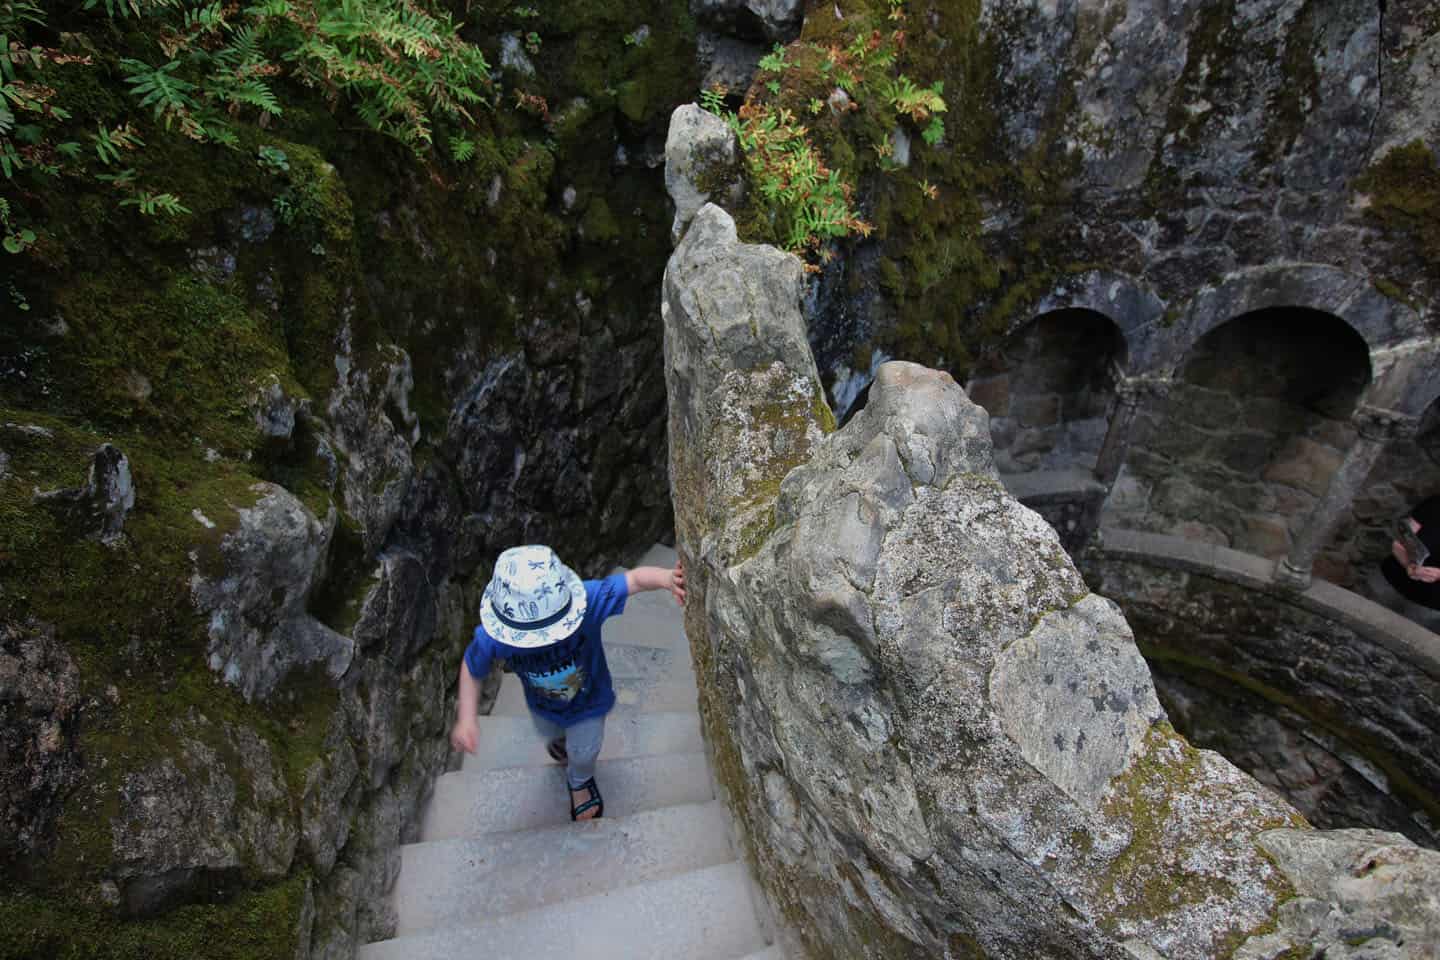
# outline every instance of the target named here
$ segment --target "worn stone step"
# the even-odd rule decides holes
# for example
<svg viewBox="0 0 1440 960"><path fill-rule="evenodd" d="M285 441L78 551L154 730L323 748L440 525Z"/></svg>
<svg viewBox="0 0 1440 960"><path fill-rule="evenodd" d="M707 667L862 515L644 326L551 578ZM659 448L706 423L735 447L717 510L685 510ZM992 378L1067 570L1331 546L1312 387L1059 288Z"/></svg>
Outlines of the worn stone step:
<svg viewBox="0 0 1440 960"><path fill-rule="evenodd" d="M523 767L447 773L440 777L422 825L421 841L481 836L487 833L531 829L569 822L569 799L561 767L554 765L546 767ZM596 780L603 795L606 817L616 817L676 804L704 802L714 798L704 753L694 753L602 760L597 765Z"/></svg>
<svg viewBox="0 0 1440 960"><path fill-rule="evenodd" d="M473 956L535 960L669 960L732 960L763 949L764 943L749 900L743 866L735 861L500 918L490 923L442 929L367 945L358 952L358 960L443 960Z"/></svg>
<svg viewBox="0 0 1440 960"><path fill-rule="evenodd" d="M607 717L605 736L601 754L602 760L672 753L698 753L704 750L699 718L695 712L624 713L613 711ZM470 772L509 767L554 765L546 752L546 741L535 728L530 718L523 715L491 716L480 717L479 743L475 755L463 755L461 769Z"/></svg>
<svg viewBox="0 0 1440 960"><path fill-rule="evenodd" d="M393 894L398 918L397 937L445 926L462 926L601 892L735 860L728 841L726 814L717 800L706 803L671 806L625 817L468 839L414 844L401 847L402 869Z"/></svg>
<svg viewBox="0 0 1440 960"><path fill-rule="evenodd" d="M747 955L739 960L786 960L785 955L778 945L773 945L761 951Z"/></svg>
<svg viewBox="0 0 1440 960"><path fill-rule="evenodd" d="M683 629L683 610L675 604L668 592L646 592L628 598L625 614L607 619L602 625L602 638L608 652L615 643L680 651L688 658L689 648Z"/></svg>
<svg viewBox="0 0 1440 960"><path fill-rule="evenodd" d="M678 711L698 711L698 693L693 675L687 671L674 678L612 678L616 696L616 705L612 713L624 713ZM529 713L521 683L517 677L510 675L505 677L491 712L491 716L523 716Z"/></svg>

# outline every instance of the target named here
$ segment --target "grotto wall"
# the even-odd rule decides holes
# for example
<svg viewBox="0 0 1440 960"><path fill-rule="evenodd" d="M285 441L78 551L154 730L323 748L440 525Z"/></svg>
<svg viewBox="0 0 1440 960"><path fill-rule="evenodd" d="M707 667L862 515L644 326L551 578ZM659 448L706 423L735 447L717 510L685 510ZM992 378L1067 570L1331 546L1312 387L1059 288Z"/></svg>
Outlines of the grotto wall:
<svg viewBox="0 0 1440 960"><path fill-rule="evenodd" d="M798 260L738 241L731 217L711 204L701 209L667 265L664 290L671 474L680 549L690 571L687 630L697 662L703 720L722 786L766 892L814 957L1274 957L1291 950L1351 956L1356 921L1369 923L1366 947L1418 958L1437 946L1434 897L1382 900L1433 875L1440 857L1390 833L1329 834L1308 830L1297 811L1214 753L1193 748L1170 729L1143 660L1116 605L1088 590L1047 524L1005 492L994 469L987 417L946 374L903 362L882 365L866 408L836 431L804 340ZM1380 862L1395 884L1368 875Z"/></svg>
<svg viewBox="0 0 1440 960"><path fill-rule="evenodd" d="M1436 797L1440 795L1440 760L1435 743L1440 677L1440 642L1431 632L1322 581L1303 594L1277 589L1270 579L1270 565L1255 556L1182 539L1124 531L1107 531L1103 541L1085 553L1080 565L1090 586L1121 603L1173 721L1192 741L1218 751L1296 804L1311 822L1322 827L1373 826L1400 832L1431 848L1438 846Z"/></svg>
<svg viewBox="0 0 1440 960"><path fill-rule="evenodd" d="M504 106L480 115L472 161L425 155L356 130L343 106L291 89L284 114L262 128L236 120L238 148L188 142L142 112L131 119L149 146L131 158L141 178L162 177L190 211L173 219L145 219L93 184L26 193L22 209L42 234L26 254L0 256L0 287L26 304L0 321L0 958L345 956L389 929L385 895L430 786L446 765L455 669L492 556L515 542L546 541L589 575L666 536L672 522L655 448L663 442L661 348L653 310L671 217L658 168L669 110L694 92L694 26L683 1L617 9L552 3L523 25L544 39L529 76L518 63L494 70ZM115 106L104 80L135 35L76 25L68 43L91 43L73 66L85 109ZM498 66L502 14L474 24L474 36ZM548 100L548 114L515 108L516 91Z"/></svg>

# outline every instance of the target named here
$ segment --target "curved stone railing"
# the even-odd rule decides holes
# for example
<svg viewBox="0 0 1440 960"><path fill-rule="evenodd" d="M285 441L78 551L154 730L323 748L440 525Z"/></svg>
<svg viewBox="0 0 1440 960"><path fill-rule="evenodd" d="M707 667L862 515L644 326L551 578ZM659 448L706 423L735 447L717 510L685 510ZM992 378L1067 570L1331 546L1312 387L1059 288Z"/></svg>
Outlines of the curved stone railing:
<svg viewBox="0 0 1440 960"><path fill-rule="evenodd" d="M1273 580L1275 561L1214 544L1167 535L1105 527L1095 547L1107 557L1126 558L1159 567L1203 575L1258 591L1344 626L1366 641L1385 648L1436 680L1440 680L1440 636L1411 620L1343 587L1317 579L1305 590L1296 592L1277 588Z"/></svg>
<svg viewBox="0 0 1440 960"><path fill-rule="evenodd" d="M906 363L881 366L866 409L837 431L824 401L799 310L802 276L798 261L769 248L739 244L730 217L710 205L699 210L668 266L663 294L672 488L679 548L689 572L686 629L695 657L703 726L720 783L763 887L813 956L1055 958L1132 957L1177 960L1342 950L1358 928L1417 958L1437 946L1435 906L1415 893L1440 874L1440 856L1380 832L1304 830L1296 810L1216 754L1195 749L1166 724L1151 677L1115 604L1088 590L1050 527L1005 491L993 466L986 417L947 375Z"/></svg>
<svg viewBox="0 0 1440 960"><path fill-rule="evenodd" d="M1206 689L1197 729L1175 717L1191 736L1216 747L1289 796L1309 817L1334 825L1362 823L1397 830L1430 845L1440 845L1440 719L1440 636L1350 591L1317 579L1304 592L1287 591L1273 582L1274 561L1220 546L1151 533L1106 528L1079 563L1092 587L1121 604L1162 691ZM1224 721L1207 722L1204 715L1219 712L1223 703Z"/></svg>

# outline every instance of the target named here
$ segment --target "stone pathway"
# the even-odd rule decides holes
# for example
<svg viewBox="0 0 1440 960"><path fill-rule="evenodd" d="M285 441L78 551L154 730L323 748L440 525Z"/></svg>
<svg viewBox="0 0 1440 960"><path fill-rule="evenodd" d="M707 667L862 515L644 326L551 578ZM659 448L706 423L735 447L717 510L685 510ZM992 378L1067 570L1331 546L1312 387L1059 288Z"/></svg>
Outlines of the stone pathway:
<svg viewBox="0 0 1440 960"><path fill-rule="evenodd" d="M681 611L665 591L630 597L625 615L606 622L603 635L619 702L610 714L596 780L604 794L605 817L592 823L570 823L561 767L550 761L531 723L517 678L506 674L491 714L480 718L480 749L439 781L424 820L420 842L402 847L402 870L393 893L398 919L396 938L361 947L358 960L436 960L478 955L497 960L640 960L683 957L693 960L784 960L779 948L767 945L755 910L750 879L731 844L728 816L715 797L700 732L695 683ZM640 564L673 565L675 552L657 545Z"/></svg>

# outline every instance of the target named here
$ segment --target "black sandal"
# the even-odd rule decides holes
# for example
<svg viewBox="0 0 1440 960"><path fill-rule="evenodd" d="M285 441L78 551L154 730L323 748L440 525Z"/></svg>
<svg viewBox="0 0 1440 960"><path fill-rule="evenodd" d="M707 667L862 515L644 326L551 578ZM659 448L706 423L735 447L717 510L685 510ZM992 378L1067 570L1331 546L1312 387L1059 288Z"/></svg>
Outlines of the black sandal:
<svg viewBox="0 0 1440 960"><path fill-rule="evenodd" d="M603 816L603 800L594 778L593 776L578 787L571 788L571 793L581 790L588 791L589 797L571 809L571 821L577 821L580 815L593 808L597 810L594 816L586 819L592 820L599 819Z"/></svg>
<svg viewBox="0 0 1440 960"><path fill-rule="evenodd" d="M547 752L550 758L558 763L568 763L568 756L565 737L563 736L550 741L547 745Z"/></svg>

